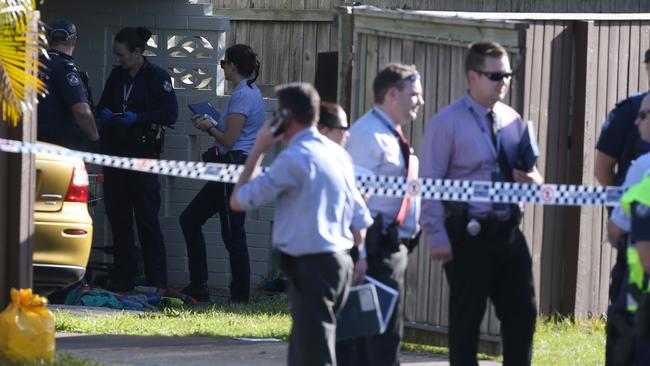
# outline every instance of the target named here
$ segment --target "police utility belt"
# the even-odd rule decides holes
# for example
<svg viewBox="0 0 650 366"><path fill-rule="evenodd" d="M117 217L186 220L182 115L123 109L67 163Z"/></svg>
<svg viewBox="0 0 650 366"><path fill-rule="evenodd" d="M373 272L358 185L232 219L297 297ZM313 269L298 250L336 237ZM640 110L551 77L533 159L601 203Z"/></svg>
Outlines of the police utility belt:
<svg viewBox="0 0 650 366"><path fill-rule="evenodd" d="M373 224L367 229L365 241L365 246L368 258L381 258L396 252L400 251L400 245L405 245L410 253L418 243L421 231L420 231L412 238L408 239L399 237L399 225L394 222L385 227L384 222L384 218L382 214L378 214L374 219Z"/></svg>
<svg viewBox="0 0 650 366"><path fill-rule="evenodd" d="M469 205L465 202L459 202L443 201L443 205L445 209L445 227L451 242L459 242L467 238L476 238L483 237L487 238L505 235L509 235L519 224L521 219L521 212L518 206L513 204L507 206L509 210L505 213L505 217L500 217L493 213L488 214L486 217L471 217L469 214Z"/></svg>

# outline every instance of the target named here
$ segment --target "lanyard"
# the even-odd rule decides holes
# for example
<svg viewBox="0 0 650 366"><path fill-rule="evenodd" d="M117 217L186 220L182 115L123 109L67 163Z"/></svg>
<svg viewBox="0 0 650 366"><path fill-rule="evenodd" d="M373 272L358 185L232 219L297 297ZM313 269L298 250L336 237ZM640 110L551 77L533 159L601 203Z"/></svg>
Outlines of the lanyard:
<svg viewBox="0 0 650 366"><path fill-rule="evenodd" d="M399 138L399 135L393 123L387 119L383 113L379 111L377 111L375 106L372 111L373 114L397 137Z"/></svg>
<svg viewBox="0 0 650 366"><path fill-rule="evenodd" d="M130 97L135 80L133 81L132 81L128 88L128 90L126 84L123 85L123 94L122 111L125 112L127 107L129 97Z"/></svg>
<svg viewBox="0 0 650 366"><path fill-rule="evenodd" d="M498 155L500 147L500 139L499 132L501 128L500 120L496 117L494 123L496 123L497 128L495 132L496 148L492 142L492 139L488 132L485 128L479 116L473 108L467 101L464 102L472 115L475 122L481 131L484 138L488 144L495 159L498 161Z"/></svg>

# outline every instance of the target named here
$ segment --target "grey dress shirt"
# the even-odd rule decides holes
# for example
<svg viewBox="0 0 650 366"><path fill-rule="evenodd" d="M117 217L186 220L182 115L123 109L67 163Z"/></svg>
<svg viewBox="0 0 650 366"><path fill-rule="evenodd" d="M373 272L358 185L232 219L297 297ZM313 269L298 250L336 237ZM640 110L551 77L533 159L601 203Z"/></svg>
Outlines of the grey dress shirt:
<svg viewBox="0 0 650 366"><path fill-rule="evenodd" d="M498 163L491 143L488 139L490 127L487 117L489 110L474 100L467 92L463 97L444 108L427 123L420 151L421 164L420 177L425 178L462 180L491 181L493 172L497 171ZM515 166L518 146L525 130L525 125L519 114L505 103L497 102L493 108L496 124L501 127L498 132L498 139L511 167ZM421 223L430 247L451 245L444 226L445 213L441 201L427 200L423 203ZM473 203L469 204L469 214L474 217L485 217L494 210L491 203Z"/></svg>
<svg viewBox="0 0 650 366"><path fill-rule="evenodd" d="M249 210L274 200L276 204L272 240L275 246L285 253L293 256L340 251L350 249L353 245L352 231L360 230L369 227L372 223L372 219L363 199L356 186L352 163L351 159L344 149L319 133L313 126L294 135L288 145L276 158L267 171L241 187L237 194L237 199L242 208Z"/></svg>
<svg viewBox="0 0 650 366"><path fill-rule="evenodd" d="M380 108L375 107L355 122L350 129L350 133L346 147L355 165L367 170L376 175L393 176L406 176L406 166L399 142L395 134L395 124ZM368 207L373 215L383 214L385 226L391 224L395 219L400 209L403 199L399 197L391 197L371 196L368 201ZM405 219L399 230L400 238L412 238L419 229L420 197L413 197ZM416 155L411 155L409 163L415 177L418 176L419 162Z"/></svg>

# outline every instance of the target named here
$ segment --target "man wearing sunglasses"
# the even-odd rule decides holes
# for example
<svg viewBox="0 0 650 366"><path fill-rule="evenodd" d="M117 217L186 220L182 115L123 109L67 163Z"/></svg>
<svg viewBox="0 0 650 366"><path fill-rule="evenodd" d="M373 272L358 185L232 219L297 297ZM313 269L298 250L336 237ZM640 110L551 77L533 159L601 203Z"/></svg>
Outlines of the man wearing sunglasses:
<svg viewBox="0 0 650 366"><path fill-rule="evenodd" d="M647 267L650 258L647 246L638 244L628 248L629 241L626 235L632 230L632 239L639 238L640 228L633 228L631 224L647 221L645 217L649 215L645 207L637 207L644 212L635 209L631 212L627 212L623 206L618 206L613 210L607 226L607 234L609 243L620 243L624 249L618 248L619 251L623 250L626 254L637 253L629 258L625 254L623 264L625 269L617 296L612 301L608 314L608 332L606 360L608 365L645 365L650 364L650 339L646 336L650 333L650 329L644 328L645 334L642 338L633 324L634 317L637 312L636 306L630 306L639 299L632 301L635 295L632 291L635 269L632 264L641 264ZM631 191L631 187L641 182L650 170L650 153L646 153L637 158L629 167L625 176L622 185L625 189ZM646 94L643 98L634 122L640 140L649 143L650 139L650 94ZM647 195L644 191L641 196ZM615 338L612 339L612 332Z"/></svg>
<svg viewBox="0 0 650 366"><path fill-rule="evenodd" d="M647 93L643 92L632 96L616 104L615 108L610 112L604 124L596 147L595 176L599 183L606 186L621 185L632 162L642 155L650 150L650 144L642 139L635 124L635 120L643 99ZM610 244L617 249L615 266L612 268L609 292L610 305L608 309L608 318L606 352L606 365L614 365L615 350L622 331L613 324L630 323L622 299L618 297L626 283L627 263L626 252L627 234L621 233L616 241L608 240ZM644 60L646 71L650 76L650 49L644 53Z"/></svg>
<svg viewBox="0 0 650 366"><path fill-rule="evenodd" d="M427 239L432 260L443 262L450 288L449 311L449 345L451 365L478 365L476 357L478 346L480 324L484 315L488 297L492 300L501 323L504 365L530 365L536 312L531 257L524 237L518 227L521 215L518 205L479 203L457 203L428 200L423 203L421 224ZM499 43L479 42L470 46L465 59L465 72L469 87L465 95L440 111L427 124L421 147L420 157L422 162L421 177L439 179L518 182L541 184L543 179L534 165L529 172L515 169L518 158L518 147L527 127L517 112L503 102L513 75L506 50Z"/></svg>
<svg viewBox="0 0 650 366"><path fill-rule="evenodd" d="M377 175L417 178L418 162L409 145L402 131L402 125L412 122L423 104L420 76L414 65L390 64L377 74L373 82L375 106L352 125L346 147L355 165L367 170ZM416 243L419 235L418 219L419 215L420 200L409 197L384 197L372 196L367 203L374 220L373 226L368 229L366 240L368 275L398 291L401 297L404 292L404 276L407 264L407 255L412 243ZM337 357L340 365L399 365L398 356L402 335L401 298L391 316L385 333L356 340L353 344L348 344L347 352L338 352Z"/></svg>

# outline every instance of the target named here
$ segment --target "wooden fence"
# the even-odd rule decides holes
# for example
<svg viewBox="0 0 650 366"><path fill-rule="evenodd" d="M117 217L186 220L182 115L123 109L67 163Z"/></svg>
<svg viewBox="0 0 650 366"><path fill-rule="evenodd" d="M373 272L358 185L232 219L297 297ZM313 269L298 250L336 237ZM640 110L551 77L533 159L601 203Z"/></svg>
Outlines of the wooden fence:
<svg viewBox="0 0 650 366"><path fill-rule="evenodd" d="M314 82L316 67L316 57L318 52L338 51L337 30L341 25L335 22L337 6L343 6L346 2L339 0L200 0L213 4L213 14L227 16L231 21L231 28L227 35L226 47L239 42L249 44L259 53L262 60L262 70L258 84L265 96L272 96L272 87L277 84L293 81L301 81ZM494 12L529 13L533 12L556 13L629 13L650 12L650 2L645 0L369 0L362 3L380 8L467 12ZM502 19L512 19L512 16L504 15Z"/></svg>
<svg viewBox="0 0 650 366"><path fill-rule="evenodd" d="M426 120L465 92L466 85L463 66L465 46L482 38L495 40L507 46L516 72L509 94L509 103L521 113L524 119L534 121L541 151L538 166L548 183L595 184L593 173L595 142L607 113L617 101L647 87L647 80L640 57L650 44L647 15L638 15L636 20L608 20L606 15L596 22L566 17L561 20L544 19L532 14L508 14L517 22L498 14L455 14L432 12L393 11L354 8L345 12L338 24L349 24L350 34L347 41L353 43L354 67L348 97L351 101L351 120L357 118L373 105L371 83L378 69L389 62L414 63L422 73L425 104L417 120L406 130L417 152L420 146ZM542 314L558 312L599 315L606 310L609 274L614 258L611 248L602 245L604 217L602 208L550 207L526 205L522 227L531 251L538 306ZM448 288L441 265L430 261L426 246L422 245L410 257L406 281L405 318L410 328L444 333L447 323ZM500 326L491 307L481 327L484 340L496 340ZM343 52L342 63L350 57Z"/></svg>
<svg viewBox="0 0 650 366"><path fill-rule="evenodd" d="M338 50L337 34L334 20L337 13L332 7L336 4L331 0L291 0L269 1L256 4L247 0L226 0L224 1L213 1L213 14L227 16L231 21L231 27L227 34L226 47L238 43L249 44L258 54L262 65L258 83L264 95L269 97L273 95L272 89L275 85L292 81L308 81L314 83L318 53Z"/></svg>

